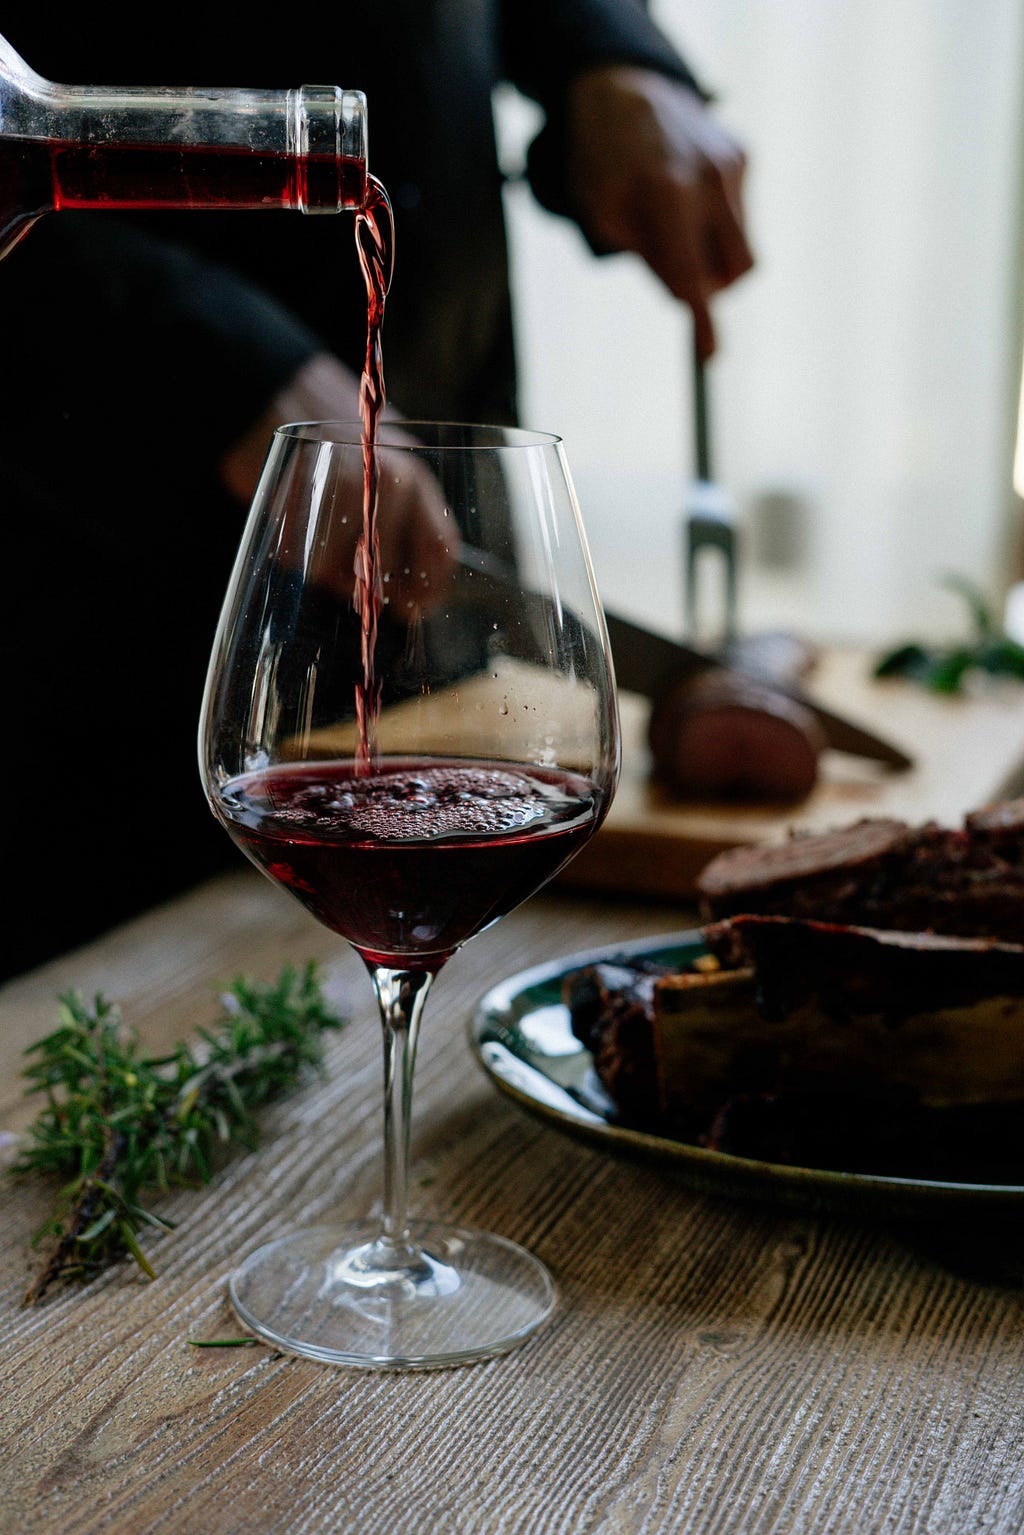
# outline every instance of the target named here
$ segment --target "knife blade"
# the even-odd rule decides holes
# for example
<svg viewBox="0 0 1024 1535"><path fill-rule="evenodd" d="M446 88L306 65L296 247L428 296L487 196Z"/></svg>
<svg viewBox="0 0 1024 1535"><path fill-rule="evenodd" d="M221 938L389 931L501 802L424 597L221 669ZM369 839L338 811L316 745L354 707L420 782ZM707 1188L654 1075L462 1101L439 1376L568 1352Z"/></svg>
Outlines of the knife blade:
<svg viewBox="0 0 1024 1535"><path fill-rule="evenodd" d="M765 675L724 663L719 656L670 639L605 609L604 618L618 686L654 700L674 684L712 668L722 669L766 682ZM536 636L527 638L526 631L534 629L542 636L551 629L578 623L565 608L556 609L550 599L528 589L508 565L481 549L466 544L458 550L457 569L462 599L473 603L500 600L503 606L512 608L523 631L524 657L537 659ZM878 762L900 772L913 766L913 759L899 748L867 728L830 711L800 689L771 682L771 686L804 706L816 718L830 748Z"/></svg>
<svg viewBox="0 0 1024 1535"><path fill-rule="evenodd" d="M661 698L673 685L713 668L748 676L757 675L725 664L718 656L681 643L644 628L606 609L605 618L618 686L651 699ZM903 771L913 766L913 759L901 749L869 729L824 707L801 689L771 682L772 687L801 704L816 718L830 748L878 762L894 770Z"/></svg>

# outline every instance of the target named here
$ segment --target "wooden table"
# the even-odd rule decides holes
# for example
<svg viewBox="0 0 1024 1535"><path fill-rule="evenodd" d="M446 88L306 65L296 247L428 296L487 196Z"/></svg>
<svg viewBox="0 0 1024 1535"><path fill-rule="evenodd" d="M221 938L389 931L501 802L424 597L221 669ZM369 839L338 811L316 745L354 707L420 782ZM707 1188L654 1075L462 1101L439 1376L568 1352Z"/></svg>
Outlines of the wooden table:
<svg viewBox="0 0 1024 1535"><path fill-rule="evenodd" d="M54 1026L54 997L69 985L116 1000L150 1045L165 1044L215 1016L217 987L241 971L271 978L285 959L323 958L351 1018L330 1048L329 1075L266 1115L261 1149L233 1161L208 1190L177 1195L159 1206L178 1229L147 1244L159 1277L148 1284L126 1269L26 1310L19 1303L31 1270L29 1237L48 1205L38 1183L7 1188L2 1235L3 1400L0 1433L0 1529L13 1535L106 1535L357 1532L361 1535L609 1535L922 1532L1018 1534L1024 1524L1024 1314L1019 1286L951 1266L928 1235L698 1197L658 1168L615 1160L533 1120L492 1088L466 1047L466 1023L476 998L497 978L577 948L672 930L689 920L684 908L617 904L558 892L537 898L458 955L437 983L420 1053L412 1190L418 1211L487 1226L525 1243L550 1265L561 1293L555 1319L518 1353L441 1373L384 1374L334 1369L256 1349L194 1350L187 1341L239 1333L224 1298L231 1261L267 1236L299 1224L366 1212L378 1193L379 1038L363 970L279 891L245 871L208 887L0 991L3 1124L15 1130L29 1118L17 1078L21 1048Z"/></svg>

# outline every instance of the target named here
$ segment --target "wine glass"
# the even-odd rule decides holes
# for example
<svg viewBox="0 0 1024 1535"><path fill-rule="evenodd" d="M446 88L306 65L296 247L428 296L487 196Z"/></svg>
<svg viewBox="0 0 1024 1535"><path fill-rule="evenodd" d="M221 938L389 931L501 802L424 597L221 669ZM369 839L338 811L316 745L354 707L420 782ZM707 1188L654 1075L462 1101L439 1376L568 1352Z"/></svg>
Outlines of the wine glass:
<svg viewBox="0 0 1024 1535"><path fill-rule="evenodd" d="M285 425L275 433L236 561L213 649L200 724L201 773L212 811L250 860L360 954L376 990L384 1037L384 1199L381 1219L299 1232L268 1242L244 1261L229 1282L233 1307L246 1325L280 1348L324 1361L380 1368L450 1365L505 1352L536 1331L555 1304L551 1278L535 1257L497 1234L409 1220L407 1202L410 1113L417 1034L431 981L457 949L549 881L597 831L613 795L619 763L618 719L608 641L565 454L558 437L511 429L420 422L381 430L372 446L354 424L314 422Z"/></svg>

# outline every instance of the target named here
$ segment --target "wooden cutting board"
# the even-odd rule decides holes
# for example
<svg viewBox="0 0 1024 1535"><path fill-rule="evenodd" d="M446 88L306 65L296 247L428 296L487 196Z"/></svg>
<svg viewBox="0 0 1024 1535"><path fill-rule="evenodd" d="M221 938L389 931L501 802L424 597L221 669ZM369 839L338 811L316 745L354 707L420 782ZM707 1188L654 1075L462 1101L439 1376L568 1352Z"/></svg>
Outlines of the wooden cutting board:
<svg viewBox="0 0 1024 1535"><path fill-rule="evenodd" d="M833 752L824 754L818 786L804 802L786 807L679 801L652 780L646 741L649 702L633 694L620 695L624 763L618 793L603 828L560 877L561 884L624 894L686 900L692 898L697 875L712 857L729 846L779 840L795 829L826 830L869 816L893 816L915 823L932 819L956 826L971 809L1024 791L1024 686L1014 683L990 687L946 699L903 681L875 682L870 675L871 656L855 649L822 652L807 690L824 705L881 734L913 756L914 767L898 774L865 760Z"/></svg>

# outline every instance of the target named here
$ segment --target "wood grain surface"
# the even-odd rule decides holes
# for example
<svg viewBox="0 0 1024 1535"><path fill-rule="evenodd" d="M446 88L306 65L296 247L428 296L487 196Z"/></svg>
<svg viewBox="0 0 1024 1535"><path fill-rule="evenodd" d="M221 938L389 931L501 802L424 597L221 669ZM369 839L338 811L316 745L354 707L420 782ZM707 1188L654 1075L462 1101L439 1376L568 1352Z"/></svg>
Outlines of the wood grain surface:
<svg viewBox="0 0 1024 1535"><path fill-rule="evenodd" d="M232 1260L262 1239L303 1223L364 1213L378 1197L380 1038L362 968L271 885L246 872L216 883L0 991L0 1109L8 1131L28 1120L18 1078L20 1049L54 1026L54 997L69 985L116 1000L150 1045L168 1044L214 1016L217 988L240 971L271 978L285 959L322 958L351 1022L331 1046L328 1075L265 1116L262 1146L230 1163L210 1188L162 1202L177 1231L146 1242L159 1277L147 1284L127 1268L26 1310L19 1303L31 1272L30 1234L47 1209L48 1191L31 1181L4 1188L0 1456L0 1529L13 1535L243 1534L612 1535L715 1535L1018 1534L1024 1524L1022 1295L1014 1276L984 1267L981 1245L956 1246L935 1230L891 1229L696 1196L658 1167L634 1165L578 1144L527 1116L493 1090L467 1049L466 1024L476 998L499 977L579 948L670 931L689 922L686 908L617 903L559 893L540 896L458 954L436 985L420 1048L412 1194L418 1212L486 1226L525 1243L551 1267L560 1301L551 1324L518 1352L488 1363L429 1373L363 1373L287 1358L267 1349L195 1350L188 1341L238 1334L224 1295Z"/></svg>

